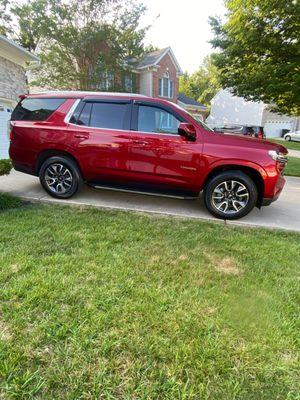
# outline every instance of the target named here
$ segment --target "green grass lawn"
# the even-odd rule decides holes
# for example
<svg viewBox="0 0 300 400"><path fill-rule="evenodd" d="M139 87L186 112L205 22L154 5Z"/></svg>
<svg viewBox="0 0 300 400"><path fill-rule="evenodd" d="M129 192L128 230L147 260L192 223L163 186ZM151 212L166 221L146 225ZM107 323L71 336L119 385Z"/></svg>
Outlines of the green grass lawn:
<svg viewBox="0 0 300 400"><path fill-rule="evenodd" d="M285 175L294 176L300 177L300 158L294 157L289 157L288 163L284 170L284 173Z"/></svg>
<svg viewBox="0 0 300 400"><path fill-rule="evenodd" d="M280 144L286 147L287 149L296 150L300 151L300 142L291 142L275 139L273 139L267 138L267 140L272 142Z"/></svg>
<svg viewBox="0 0 300 400"><path fill-rule="evenodd" d="M299 399L299 316L297 306L299 294L300 235L272 230L237 228L194 220L162 218L131 213L44 206L29 206L0 213L0 399L61 399L65 400L90 399L124 400L225 399Z"/></svg>

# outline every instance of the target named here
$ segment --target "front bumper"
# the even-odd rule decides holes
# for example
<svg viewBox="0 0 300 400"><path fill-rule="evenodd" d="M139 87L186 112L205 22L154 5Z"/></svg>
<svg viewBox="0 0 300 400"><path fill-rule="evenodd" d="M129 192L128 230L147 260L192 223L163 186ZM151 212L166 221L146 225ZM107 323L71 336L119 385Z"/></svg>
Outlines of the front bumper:
<svg viewBox="0 0 300 400"><path fill-rule="evenodd" d="M277 200L285 184L285 180L283 176L281 175L280 174L274 186L273 193L272 197L263 197L261 205L263 206L267 206Z"/></svg>

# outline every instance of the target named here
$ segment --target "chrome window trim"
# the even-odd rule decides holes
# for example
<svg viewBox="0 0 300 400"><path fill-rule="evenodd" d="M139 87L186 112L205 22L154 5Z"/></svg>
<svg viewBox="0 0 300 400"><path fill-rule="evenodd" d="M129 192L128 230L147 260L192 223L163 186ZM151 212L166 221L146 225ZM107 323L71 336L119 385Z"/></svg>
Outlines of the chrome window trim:
<svg viewBox="0 0 300 400"><path fill-rule="evenodd" d="M71 123L69 122L75 110L82 99L77 99L71 107L67 114L66 115L64 121L66 123ZM74 125L76 125L75 123Z"/></svg>
<svg viewBox="0 0 300 400"><path fill-rule="evenodd" d="M128 130L120 129L116 129L101 127L97 127L82 125L78 125L70 122L70 120L75 110L82 99L77 99L72 106L66 115L64 122L75 127L81 127L85 129L90 129L88 128L102 130L114 131L123 132L127 132L139 134L143 134L169 136L173 136L171 137L177 136L181 136L177 133L163 133L155 132L137 131L129 129Z"/></svg>
<svg viewBox="0 0 300 400"><path fill-rule="evenodd" d="M86 129L90 129L88 128L94 129L110 131L127 132L139 134L140 133L144 134L148 134L153 135L151 134L157 135L170 136L174 137L175 136L180 136L180 135L176 133L172 134L164 133L152 132L136 131L128 129L129 130L117 129L96 127L83 125L79 125L69 122L67 123L75 127L80 127Z"/></svg>

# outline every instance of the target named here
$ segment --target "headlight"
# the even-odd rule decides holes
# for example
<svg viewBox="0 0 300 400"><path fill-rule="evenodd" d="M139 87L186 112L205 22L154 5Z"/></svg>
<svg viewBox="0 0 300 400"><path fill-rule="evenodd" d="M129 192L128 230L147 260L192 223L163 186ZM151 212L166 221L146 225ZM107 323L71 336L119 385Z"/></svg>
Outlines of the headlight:
<svg viewBox="0 0 300 400"><path fill-rule="evenodd" d="M270 150L268 153L270 157L274 160L283 164L286 164L288 160L288 158L285 154L280 152L276 152L275 150Z"/></svg>

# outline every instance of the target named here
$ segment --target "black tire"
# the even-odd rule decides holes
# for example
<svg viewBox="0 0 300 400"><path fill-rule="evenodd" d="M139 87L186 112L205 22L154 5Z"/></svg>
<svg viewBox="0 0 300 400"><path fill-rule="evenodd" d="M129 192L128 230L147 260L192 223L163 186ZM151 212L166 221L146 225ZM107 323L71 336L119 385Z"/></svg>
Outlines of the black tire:
<svg viewBox="0 0 300 400"><path fill-rule="evenodd" d="M209 212L218 218L228 220L238 219L245 216L253 209L257 202L258 193L256 185L250 177L241 171L229 170L220 173L212 178L206 185L204 191L204 202ZM232 188L231 191L225 188ZM227 203L227 212L225 209Z"/></svg>
<svg viewBox="0 0 300 400"><path fill-rule="evenodd" d="M291 137L292 136L288 135L286 136L285 137L286 142L287 141L291 141Z"/></svg>
<svg viewBox="0 0 300 400"><path fill-rule="evenodd" d="M46 191L49 194L53 197L61 199L66 199L71 197L77 193L81 189L83 182L82 176L80 171L75 161L70 158L66 156L52 156L45 161L42 165L39 172L39 176L40 182L43 187Z"/></svg>

